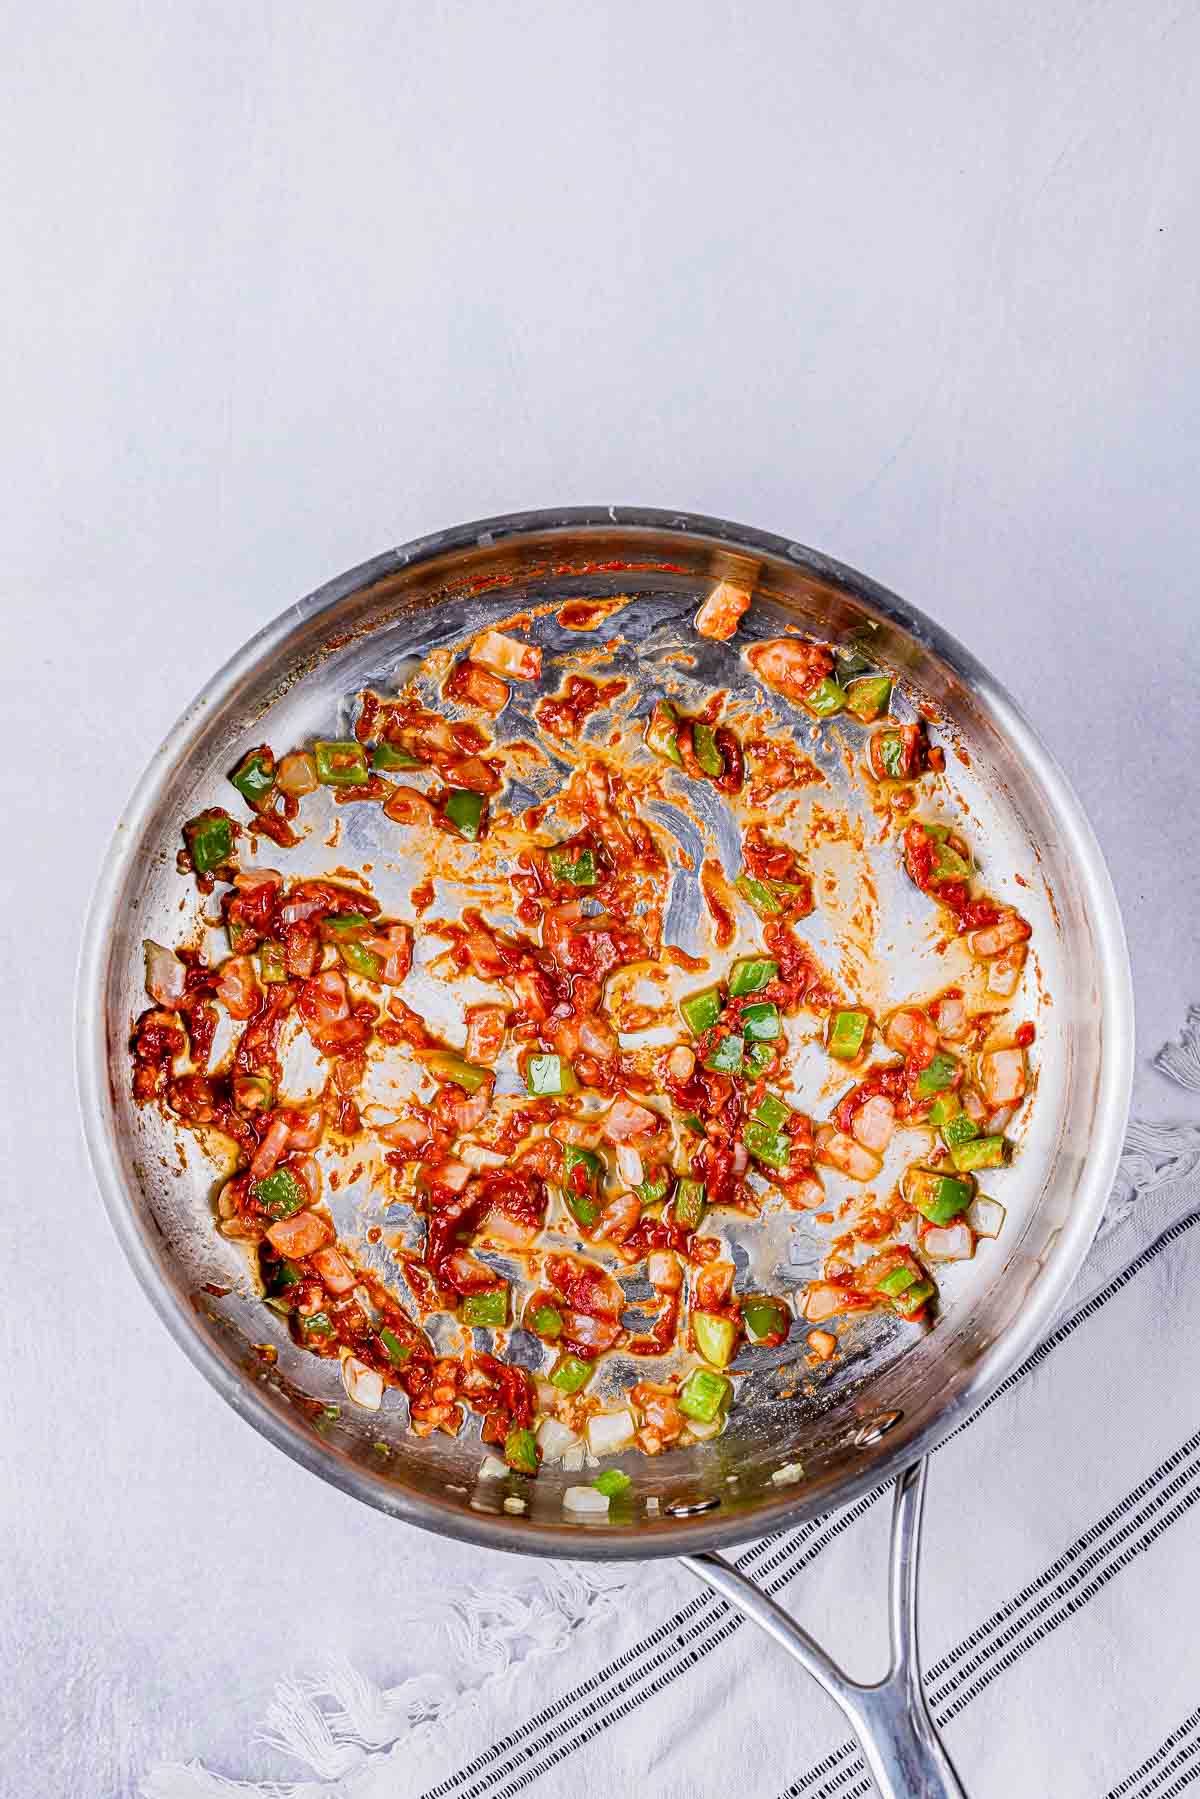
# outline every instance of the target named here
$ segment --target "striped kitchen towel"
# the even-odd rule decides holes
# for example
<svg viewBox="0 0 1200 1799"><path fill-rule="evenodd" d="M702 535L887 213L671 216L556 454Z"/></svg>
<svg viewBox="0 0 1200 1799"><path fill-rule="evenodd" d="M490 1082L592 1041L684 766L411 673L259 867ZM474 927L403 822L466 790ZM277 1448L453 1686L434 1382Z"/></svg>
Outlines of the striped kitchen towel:
<svg viewBox="0 0 1200 1799"><path fill-rule="evenodd" d="M929 1483L922 1596L922 1644L927 1695L972 1799L1168 1799L1200 1779L1200 1681L1194 1622L1200 1590L1200 1328L1200 1009L1193 1009L1181 1043L1163 1052L1158 1066L1185 1088L1191 1119L1172 1125L1132 1122L1109 1217L1054 1329L1020 1368L934 1454ZM504 1584L433 1597L437 1544L421 1538L431 1583L421 1605L423 1667L384 1689L344 1666L284 1684L270 1705L262 1743L296 1763L296 1778L265 1783L217 1777L197 1763L157 1767L139 1787L144 1799L511 1799L633 1789L667 1799L736 1791L760 1799L859 1799L873 1791L839 1711L786 1655L675 1564L513 1564ZM885 1490L739 1552L737 1560L861 1678L881 1672L886 1661L885 1588L889 1501Z"/></svg>

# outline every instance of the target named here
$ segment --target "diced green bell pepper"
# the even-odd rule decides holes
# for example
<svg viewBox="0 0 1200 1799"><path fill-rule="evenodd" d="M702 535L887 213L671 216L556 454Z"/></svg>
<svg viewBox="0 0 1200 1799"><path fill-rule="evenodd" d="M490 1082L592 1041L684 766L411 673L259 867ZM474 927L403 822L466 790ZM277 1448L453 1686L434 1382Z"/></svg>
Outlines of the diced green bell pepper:
<svg viewBox="0 0 1200 1799"><path fill-rule="evenodd" d="M870 1016L866 1011L850 1010L840 1010L832 1015L827 1043L828 1053L835 1058L844 1061L853 1061L860 1055L870 1026Z"/></svg>
<svg viewBox="0 0 1200 1799"><path fill-rule="evenodd" d="M977 1125L968 1114L961 1110L938 1127L943 1140L953 1159L957 1151L964 1145L978 1138L980 1133Z"/></svg>
<svg viewBox="0 0 1200 1799"><path fill-rule="evenodd" d="M620 1470L614 1468L605 1470L593 1480L592 1486L611 1500L625 1493L632 1485L632 1477Z"/></svg>
<svg viewBox="0 0 1200 1799"><path fill-rule="evenodd" d="M946 825L915 820L933 849L928 881L933 884L970 879L974 871L969 855L964 856L950 842L950 829Z"/></svg>
<svg viewBox="0 0 1200 1799"><path fill-rule="evenodd" d="M969 1205L974 1193L974 1181L964 1180L915 1166L906 1171L902 1185L905 1197L927 1220L938 1225L947 1224Z"/></svg>
<svg viewBox="0 0 1200 1799"><path fill-rule="evenodd" d="M385 740L375 746L371 755L371 766L373 770L380 772L415 770L427 766L421 759L400 746Z"/></svg>
<svg viewBox="0 0 1200 1799"><path fill-rule="evenodd" d="M765 1042L751 1042L746 1045L745 1062L747 1068L752 1076L759 1077L774 1065L776 1052Z"/></svg>
<svg viewBox="0 0 1200 1799"><path fill-rule="evenodd" d="M451 789L444 799L442 810L445 818L464 839L474 842L480 837L486 804L485 796L471 789Z"/></svg>
<svg viewBox="0 0 1200 1799"><path fill-rule="evenodd" d="M774 1094L767 1092L762 1095L753 1114L754 1121L770 1130L779 1130L790 1121L792 1116L791 1109Z"/></svg>
<svg viewBox="0 0 1200 1799"><path fill-rule="evenodd" d="M892 682L887 676L874 676L863 679L855 680L846 691L846 708L863 723L873 723L887 711L890 701Z"/></svg>
<svg viewBox="0 0 1200 1799"><path fill-rule="evenodd" d="M692 1311L690 1317L692 1334L698 1351L710 1365L723 1369L732 1360L736 1344L737 1330L733 1321L723 1315L700 1311Z"/></svg>
<svg viewBox="0 0 1200 1799"><path fill-rule="evenodd" d="M678 1398L679 1409L687 1416L704 1423L713 1423L728 1409L733 1393L732 1384L728 1378L707 1368L697 1368L690 1373L680 1390Z"/></svg>
<svg viewBox="0 0 1200 1799"><path fill-rule="evenodd" d="M564 1202L577 1223L584 1229L591 1229L599 1217L601 1208L598 1199L589 1192L577 1192L568 1187L563 1190Z"/></svg>
<svg viewBox="0 0 1200 1799"><path fill-rule="evenodd" d="M334 1333L332 1323L324 1312L300 1316L299 1325L303 1338L325 1340L332 1337Z"/></svg>
<svg viewBox="0 0 1200 1799"><path fill-rule="evenodd" d="M257 809L270 793L275 784L276 776L275 760L269 748L262 746L250 751L228 777L230 781L252 808Z"/></svg>
<svg viewBox="0 0 1200 1799"><path fill-rule="evenodd" d="M876 1290L893 1299L910 1288L919 1280L917 1274L906 1265L898 1264L883 1275L875 1284Z"/></svg>
<svg viewBox="0 0 1200 1799"><path fill-rule="evenodd" d="M841 710L845 706L846 695L841 686L831 676L825 676L803 695L804 704L819 717L831 716Z"/></svg>
<svg viewBox="0 0 1200 1799"><path fill-rule="evenodd" d="M234 1102L238 1110L246 1112L259 1112L267 1110L273 1103L274 1094L272 1080L262 1073L236 1074L232 1081L232 1087Z"/></svg>
<svg viewBox="0 0 1200 1799"><path fill-rule="evenodd" d="M656 702L648 720L645 737L648 747L656 753L681 766L682 760L677 741L680 724L678 713L670 701L663 699Z"/></svg>
<svg viewBox="0 0 1200 1799"><path fill-rule="evenodd" d="M736 1073L742 1068L744 1049L744 1040L742 1036L730 1034L722 1037L715 1043L704 1062L705 1068L713 1072Z"/></svg>
<svg viewBox="0 0 1200 1799"><path fill-rule="evenodd" d="M548 1377L551 1384L564 1394L573 1395L579 1392L589 1381L593 1372L593 1363L568 1352L564 1352L559 1358Z"/></svg>
<svg viewBox="0 0 1200 1799"><path fill-rule="evenodd" d="M684 997L680 1003L680 1012L685 1022L696 1036L711 1028L718 1022L723 1007L719 988L713 986Z"/></svg>
<svg viewBox="0 0 1200 1799"><path fill-rule="evenodd" d="M877 734L879 760L888 778L896 780L906 779L906 760L903 736L898 730L886 730Z"/></svg>
<svg viewBox="0 0 1200 1799"><path fill-rule="evenodd" d="M918 1076L915 1085L916 1094L923 1097L947 1091L953 1086L960 1070L960 1064L957 1058L943 1052L938 1052Z"/></svg>
<svg viewBox="0 0 1200 1799"><path fill-rule="evenodd" d="M565 1189L576 1194L596 1192L604 1171L604 1163L597 1153L575 1145L568 1144L563 1147L563 1176Z"/></svg>
<svg viewBox="0 0 1200 1799"><path fill-rule="evenodd" d="M645 1206L655 1206L665 1199L671 1176L665 1168L651 1179L646 1179L634 1186L633 1191Z"/></svg>
<svg viewBox="0 0 1200 1799"><path fill-rule="evenodd" d="M363 785L369 782L370 776L364 747L356 740L325 740L314 743L315 764L318 782L325 785L338 786Z"/></svg>
<svg viewBox="0 0 1200 1799"><path fill-rule="evenodd" d="M781 1029L781 1020L778 1006L772 1002L759 1002L742 1009L740 1021L745 1037L751 1040L770 1041L779 1037Z"/></svg>
<svg viewBox="0 0 1200 1799"><path fill-rule="evenodd" d="M558 882L568 883L577 887L592 887L597 881L594 852L590 847L561 846L549 849L547 860L552 877Z"/></svg>
<svg viewBox="0 0 1200 1799"><path fill-rule="evenodd" d="M264 1279L268 1294L276 1296L301 1283L303 1276L299 1267L287 1258L280 1258L264 1264Z"/></svg>
<svg viewBox="0 0 1200 1799"><path fill-rule="evenodd" d="M962 1116L961 1103L955 1091L945 1091L937 1096L933 1101L926 1116L929 1123L939 1128ZM975 1134L973 1129L969 1134Z"/></svg>
<svg viewBox="0 0 1200 1799"><path fill-rule="evenodd" d="M232 819L218 811L209 811L201 814L184 824L183 833L195 873L204 875L210 873L228 861L233 851L234 839Z"/></svg>
<svg viewBox="0 0 1200 1799"><path fill-rule="evenodd" d="M951 1158L957 1171L964 1172L1003 1166L1009 1158L1009 1145L1002 1135L977 1136L972 1139L955 1145L951 1150Z"/></svg>
<svg viewBox="0 0 1200 1799"><path fill-rule="evenodd" d="M875 663L859 649L851 646L846 646L835 649L835 661L837 680L845 688L852 679L868 674L876 667Z"/></svg>
<svg viewBox="0 0 1200 1799"><path fill-rule="evenodd" d="M517 1472L533 1475L537 1473L539 1451L534 1433L527 1428L515 1427L509 1431L505 1441L504 1454L506 1462Z"/></svg>
<svg viewBox="0 0 1200 1799"><path fill-rule="evenodd" d="M383 959L360 942L350 940L338 944L338 953L344 965L353 973L376 982L380 977L383 966Z"/></svg>
<svg viewBox="0 0 1200 1799"><path fill-rule="evenodd" d="M502 1328L508 1323L509 1288L504 1284L464 1297L461 1308L461 1322L471 1326Z"/></svg>
<svg viewBox="0 0 1200 1799"><path fill-rule="evenodd" d="M306 1206L309 1202L307 1191L296 1177L288 1169L277 1169L252 1185L252 1193L257 1203L275 1220L285 1219Z"/></svg>
<svg viewBox="0 0 1200 1799"><path fill-rule="evenodd" d="M782 903L772 885L756 877L743 874L738 877L735 883L736 890L760 916L770 916L780 913L783 909Z"/></svg>
<svg viewBox="0 0 1200 1799"><path fill-rule="evenodd" d="M892 1302L895 1310L904 1316L911 1316L928 1300L936 1294L936 1285L932 1280L924 1279L909 1287Z"/></svg>
<svg viewBox="0 0 1200 1799"><path fill-rule="evenodd" d="M352 911L328 916L320 921L319 934L323 940L338 943L356 940L372 929L371 920L364 914Z"/></svg>
<svg viewBox="0 0 1200 1799"><path fill-rule="evenodd" d="M560 1096L576 1092L579 1086L571 1062L556 1054L540 1054L530 1058L526 1066L526 1084L528 1093L533 1096Z"/></svg>
<svg viewBox="0 0 1200 1799"><path fill-rule="evenodd" d="M711 777L718 778L723 775L725 767L724 757L716 742L714 733L710 725L697 721L692 725L693 747L697 762L704 772Z"/></svg>
<svg viewBox="0 0 1200 1799"><path fill-rule="evenodd" d="M743 1142L749 1154L762 1163L777 1170L784 1169L790 1164L792 1141L788 1135L751 1120L743 1128Z"/></svg>
<svg viewBox="0 0 1200 1799"><path fill-rule="evenodd" d="M548 1304L535 1306L529 1316L529 1328L542 1339L553 1341L561 1336L563 1328L563 1318L559 1309Z"/></svg>
<svg viewBox="0 0 1200 1799"><path fill-rule="evenodd" d="M380 1341L391 1362L397 1366L403 1366L410 1358L413 1352L413 1345L404 1341L389 1326L382 1326L378 1333Z"/></svg>
<svg viewBox="0 0 1200 1799"><path fill-rule="evenodd" d="M473 1095L486 1083L493 1078L492 1070L468 1063L465 1059L451 1051L434 1050L418 1052L418 1059L435 1080L460 1086L466 1093Z"/></svg>
<svg viewBox="0 0 1200 1799"><path fill-rule="evenodd" d="M778 1298L761 1295L747 1295L741 1299L740 1305L747 1333L752 1342L759 1343L769 1339L786 1339L790 1330L791 1315L785 1303Z"/></svg>
<svg viewBox="0 0 1200 1799"><path fill-rule="evenodd" d="M283 945L273 940L264 940L260 947L260 978L264 984L272 984L284 981L286 977L286 959Z"/></svg>
<svg viewBox="0 0 1200 1799"><path fill-rule="evenodd" d="M696 1114L686 1114L681 1118L680 1122L683 1127L699 1135L704 1135L704 1126L702 1121Z"/></svg>
<svg viewBox="0 0 1200 1799"><path fill-rule="evenodd" d="M673 1210L675 1221L681 1228L690 1231L698 1229L706 1210L706 1188L704 1183L690 1178L682 1178L677 1182L673 1202Z"/></svg>
<svg viewBox="0 0 1200 1799"><path fill-rule="evenodd" d="M728 986L730 997L741 997L761 990L778 976L778 963L768 958L754 957L738 959L731 967Z"/></svg>

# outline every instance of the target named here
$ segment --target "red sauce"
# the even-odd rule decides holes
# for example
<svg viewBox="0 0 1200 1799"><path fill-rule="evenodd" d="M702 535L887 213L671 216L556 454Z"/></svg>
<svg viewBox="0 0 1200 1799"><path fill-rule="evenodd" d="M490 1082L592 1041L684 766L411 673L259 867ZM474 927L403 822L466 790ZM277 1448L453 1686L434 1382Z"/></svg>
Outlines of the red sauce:
<svg viewBox="0 0 1200 1799"><path fill-rule="evenodd" d="M715 941L718 948L726 948L733 942L736 931L736 919L724 896L729 891L720 864L707 857L702 864L700 872L700 883L704 901L713 920Z"/></svg>
<svg viewBox="0 0 1200 1799"><path fill-rule="evenodd" d="M542 700L535 708L535 716L542 729L554 736L570 740L579 737L585 721L592 713L610 706L627 688L627 683L619 678L600 683L581 675L569 675L558 695Z"/></svg>

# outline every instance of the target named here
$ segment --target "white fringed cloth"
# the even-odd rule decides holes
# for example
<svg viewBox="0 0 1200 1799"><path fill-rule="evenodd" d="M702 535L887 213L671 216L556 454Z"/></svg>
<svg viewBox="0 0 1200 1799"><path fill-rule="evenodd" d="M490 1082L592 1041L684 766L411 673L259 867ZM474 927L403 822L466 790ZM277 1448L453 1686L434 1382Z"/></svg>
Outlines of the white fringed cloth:
<svg viewBox="0 0 1200 1799"><path fill-rule="evenodd" d="M1171 1799L1200 1778L1200 1509L1200 1104L1200 1008L1193 1008L1180 1040L1161 1051L1156 1065L1181 1088L1179 1123L1132 1122L1106 1225L1052 1332L984 1407L935 1452L930 1475L922 1598L922 1646L927 1694L972 1799ZM746 1799L864 1799L872 1790L839 1712L784 1654L674 1564L536 1564L514 1558L506 1584L447 1590L448 1547L415 1531L405 1537L415 1579L411 1629L391 1618L387 1638L418 1645L419 1670L381 1687L346 1665L293 1675L266 1706L260 1743L247 1745L245 1778L228 1779L195 1762L149 1770L138 1787L143 1799L544 1799L557 1795L634 1793L672 1799L731 1793ZM738 1559L862 1678L882 1669L888 1496L884 1492L740 1552ZM255 1781L255 1757L277 1767L282 1753L295 1778ZM470 1568L471 1552L455 1549L454 1571Z"/></svg>

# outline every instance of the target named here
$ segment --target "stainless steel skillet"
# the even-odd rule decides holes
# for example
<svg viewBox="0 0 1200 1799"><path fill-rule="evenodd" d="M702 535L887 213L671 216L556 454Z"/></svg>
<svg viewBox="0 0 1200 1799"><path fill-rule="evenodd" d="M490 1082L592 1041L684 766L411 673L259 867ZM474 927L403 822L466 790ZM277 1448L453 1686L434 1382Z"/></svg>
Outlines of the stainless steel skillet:
<svg viewBox="0 0 1200 1799"><path fill-rule="evenodd" d="M1132 1002L1122 928L1107 873L1089 826L1059 769L1007 695L960 645L914 609L855 572L787 540L708 518L613 506L487 519L408 544L332 581L264 629L208 684L156 754L120 821L98 883L83 946L78 995L78 1084L88 1147L113 1225L144 1287L178 1342L237 1411L308 1469L397 1518L497 1549L604 1559L675 1555L773 1634L844 1706L881 1792L894 1798L962 1792L925 1712L916 1653L915 1590L924 1457L1044 1335L1099 1223L1121 1146L1131 1078ZM407 660L523 610L552 662L604 639L566 631L555 609L565 599L625 599L612 622L626 670L648 696L669 670L700 684L738 685L731 653L687 636L695 607L717 578L735 579L756 594L741 641L793 623L840 644L862 643L943 717L963 757L955 771L984 830L991 890L1008 892L1021 869L1037 875L1020 902L1036 923L1039 1073L1035 1121L1007 1180L1005 1232L955 1289L931 1333L867 1329L822 1384L797 1373L803 1342L752 1365L727 1430L713 1442L625 1464L634 1481L621 1521L587 1522L561 1505L570 1477L549 1468L530 1486L522 1514L504 1510L505 1484L477 1480L481 1449L470 1436L419 1442L405 1434L403 1412L326 1417L336 1374L279 1337L279 1359L267 1380L256 1348L269 1328L238 1252L211 1229L212 1165L180 1150L156 1114L135 1108L129 1094L127 1042L141 999L141 940L176 937L183 886L173 866L180 819L229 796L223 777L247 746L267 738L281 750L337 730L360 687L391 684ZM795 1623L714 1552L842 1505L889 1478L897 1478L891 1598L893 1667L882 1684L862 1687L843 1675ZM373 861L376 887L387 909L401 910L406 892L403 846L379 836L376 808L355 807L335 853L311 841L312 866ZM813 1270L820 1246L802 1232L784 1256L797 1282ZM696 907L681 889L675 921L693 929ZM837 744L812 751L836 783Z"/></svg>

